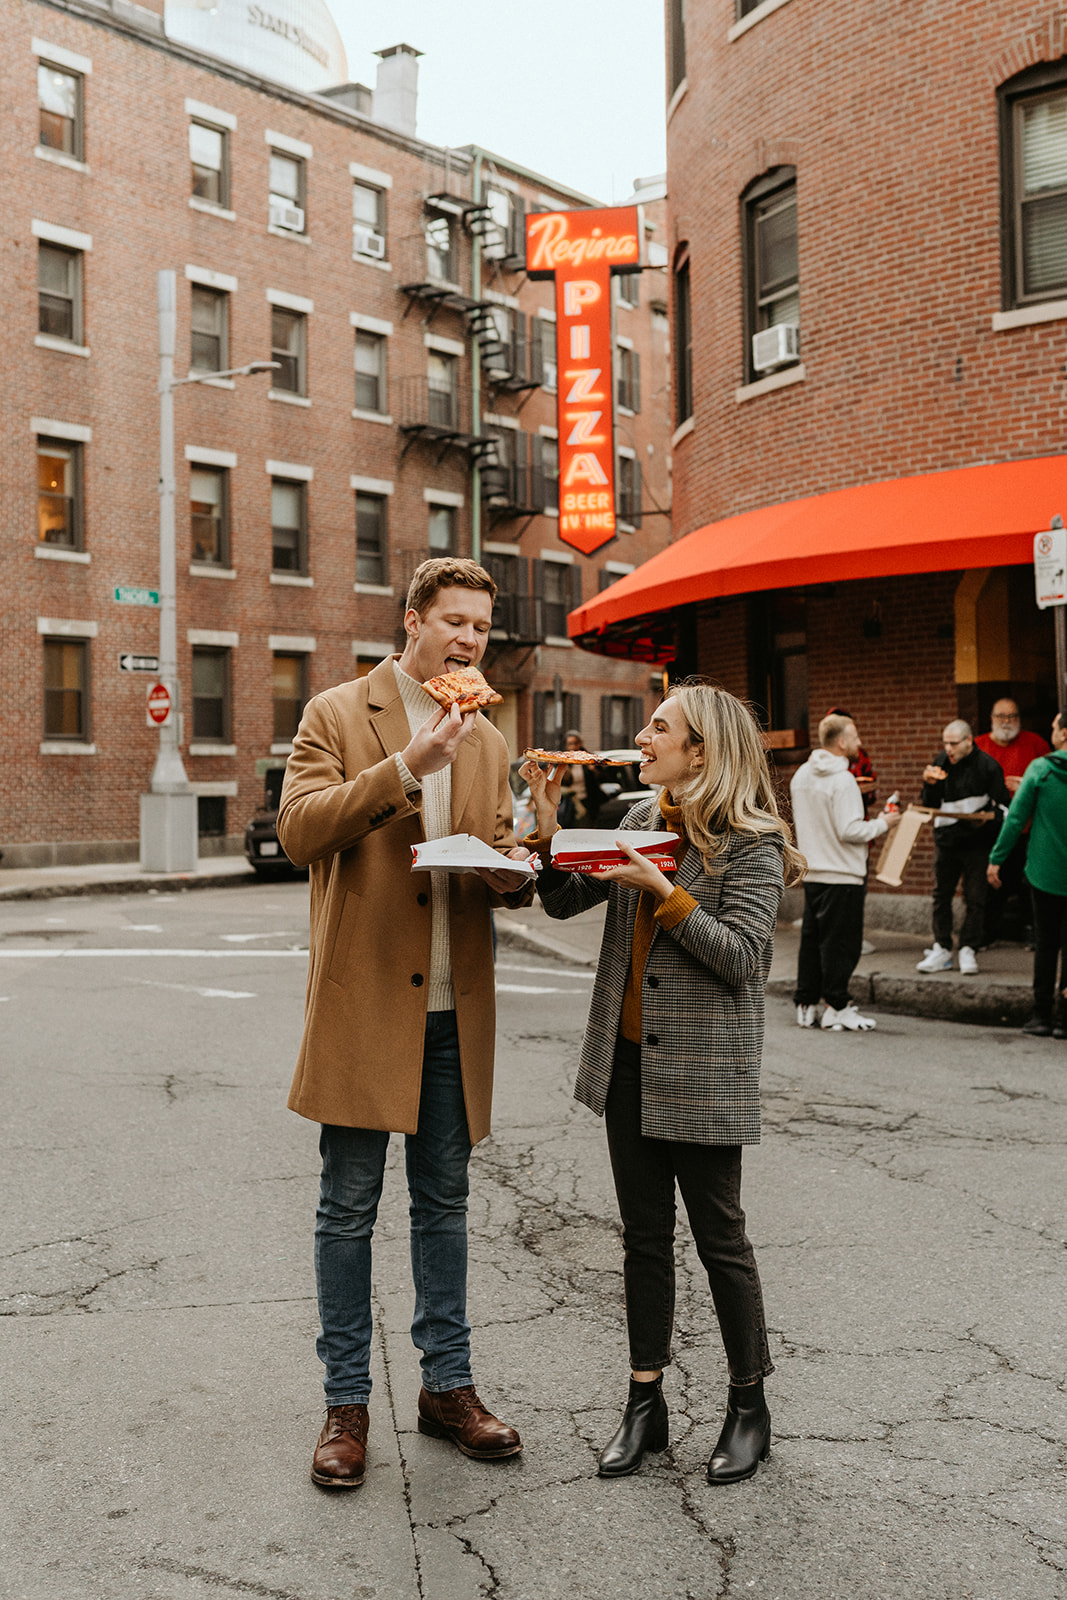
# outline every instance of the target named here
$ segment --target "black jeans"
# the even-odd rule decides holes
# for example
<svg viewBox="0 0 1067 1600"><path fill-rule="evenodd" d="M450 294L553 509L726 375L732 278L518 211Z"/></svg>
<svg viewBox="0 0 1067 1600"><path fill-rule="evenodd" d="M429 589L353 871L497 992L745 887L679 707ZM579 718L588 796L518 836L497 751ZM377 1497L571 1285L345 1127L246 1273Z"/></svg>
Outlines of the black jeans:
<svg viewBox="0 0 1067 1600"><path fill-rule="evenodd" d="M1067 1017L1067 1005L1061 993L1067 985L1067 897L1048 893L1031 886L1035 935L1035 949L1033 975L1034 1013L1046 1020L1052 1020L1054 1013L1061 1018ZM1057 962L1060 970L1059 983L1057 988Z"/></svg>
<svg viewBox="0 0 1067 1600"><path fill-rule="evenodd" d="M732 1382L748 1383L775 1370L769 1356L761 1285L740 1202L741 1146L715 1146L649 1138L641 1133L640 1046L618 1039L605 1115L609 1149L624 1234L624 1284L631 1368L636 1371L656 1370L670 1364L675 1302L675 1183L677 1179L701 1260L707 1272Z"/></svg>
<svg viewBox="0 0 1067 1600"><path fill-rule="evenodd" d="M965 914L959 937L959 946L978 950L983 940L987 882L986 874L989 852L985 846L966 848L936 844L934 865L933 926L934 939L944 949L951 950L953 946L953 902L957 886L962 878Z"/></svg>
<svg viewBox="0 0 1067 1600"><path fill-rule="evenodd" d="M1019 897L1019 917L1024 927L1017 932L1024 932L1030 912L1030 886L1025 880L1025 869L1029 836L1024 834L1017 841L999 868L1001 888L987 887L983 942L990 945L1001 936L1006 906L1011 897Z"/></svg>
<svg viewBox="0 0 1067 1600"><path fill-rule="evenodd" d="M804 883L805 906L801 932L794 1004L815 1006L821 998L836 1011L849 1004L849 983L862 951L865 885L815 883Z"/></svg>

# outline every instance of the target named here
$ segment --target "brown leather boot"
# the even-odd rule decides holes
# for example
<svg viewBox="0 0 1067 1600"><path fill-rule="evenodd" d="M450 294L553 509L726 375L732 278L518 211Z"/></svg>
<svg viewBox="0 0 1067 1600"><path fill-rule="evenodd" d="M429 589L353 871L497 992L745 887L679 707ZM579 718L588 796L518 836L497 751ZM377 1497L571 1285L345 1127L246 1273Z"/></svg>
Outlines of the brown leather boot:
<svg viewBox="0 0 1067 1600"><path fill-rule="evenodd" d="M311 1480L322 1487L344 1489L357 1487L364 1483L366 1448L369 1424L367 1405L352 1404L330 1407L315 1449L311 1471Z"/></svg>
<svg viewBox="0 0 1067 1600"><path fill-rule="evenodd" d="M463 1454L477 1460L501 1459L518 1454L522 1448L520 1436L514 1429L500 1421L484 1407L472 1385L438 1393L431 1393L422 1388L418 1400L418 1430L428 1436L451 1440Z"/></svg>

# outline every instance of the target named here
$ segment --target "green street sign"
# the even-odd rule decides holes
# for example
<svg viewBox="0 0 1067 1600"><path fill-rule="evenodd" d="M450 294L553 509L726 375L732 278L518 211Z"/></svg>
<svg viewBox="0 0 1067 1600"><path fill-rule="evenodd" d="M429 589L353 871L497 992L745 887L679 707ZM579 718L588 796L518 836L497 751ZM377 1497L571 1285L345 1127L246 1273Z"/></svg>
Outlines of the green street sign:
<svg viewBox="0 0 1067 1600"><path fill-rule="evenodd" d="M158 606L160 602L160 596L158 590L132 586L117 586L114 591L115 602L127 604L146 606Z"/></svg>

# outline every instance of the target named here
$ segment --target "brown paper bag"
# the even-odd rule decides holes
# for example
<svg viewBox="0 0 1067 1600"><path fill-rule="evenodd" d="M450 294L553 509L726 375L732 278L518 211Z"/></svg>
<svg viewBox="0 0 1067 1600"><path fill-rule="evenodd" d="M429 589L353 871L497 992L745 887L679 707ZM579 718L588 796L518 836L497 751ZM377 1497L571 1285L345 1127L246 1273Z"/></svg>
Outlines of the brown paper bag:
<svg viewBox="0 0 1067 1600"><path fill-rule="evenodd" d="M891 886L900 886L903 875L922 827L931 820L931 813L909 805L897 827L888 833L877 864L875 875L878 880Z"/></svg>

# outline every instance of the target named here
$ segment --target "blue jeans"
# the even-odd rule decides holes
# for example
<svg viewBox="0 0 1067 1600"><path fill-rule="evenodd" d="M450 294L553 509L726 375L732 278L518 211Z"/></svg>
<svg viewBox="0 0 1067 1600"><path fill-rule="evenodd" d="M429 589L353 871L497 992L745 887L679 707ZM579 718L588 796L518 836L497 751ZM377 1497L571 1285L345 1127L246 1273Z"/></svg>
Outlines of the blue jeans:
<svg viewBox="0 0 1067 1600"><path fill-rule="evenodd" d="M434 1393L471 1384L470 1329L466 1314L468 1165L471 1150L463 1091L455 1012L431 1012L427 1018L417 1133L405 1138L406 1171L410 1200L410 1250L416 1301L411 1340L420 1351L423 1385ZM325 1368L326 1405L367 1404L371 1390L369 1362L373 1326L371 1304L371 1241L382 1189L388 1132L323 1124L320 1141L323 1166L315 1236L315 1256L321 1331L316 1348Z"/></svg>

